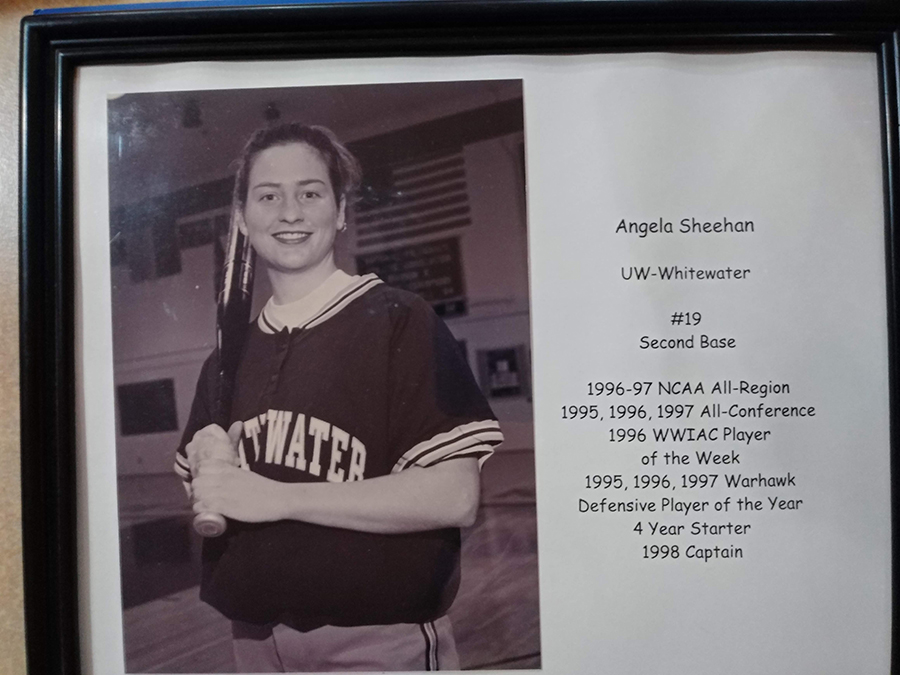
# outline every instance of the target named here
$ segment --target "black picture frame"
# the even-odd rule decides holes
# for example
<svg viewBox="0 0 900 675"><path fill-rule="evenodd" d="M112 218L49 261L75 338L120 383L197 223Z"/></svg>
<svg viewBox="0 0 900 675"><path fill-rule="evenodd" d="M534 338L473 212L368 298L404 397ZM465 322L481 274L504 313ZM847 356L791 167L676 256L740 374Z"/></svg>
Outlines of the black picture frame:
<svg viewBox="0 0 900 675"><path fill-rule="evenodd" d="M28 672L74 675L82 671L79 644L76 503L76 462L73 189L73 80L79 66L163 61L503 54L539 54L663 50L820 49L863 50L877 54L880 69L886 226L885 239L889 333L891 456L897 458L900 418L897 340L900 203L900 100L900 6L890 1L646 1L617 2L407 2L81 12L37 15L23 19L21 39L20 306L23 536ZM892 672L900 673L900 584L893 583ZM892 515L897 521L900 468L892 461ZM900 548L895 529L892 543L894 579L897 575Z"/></svg>

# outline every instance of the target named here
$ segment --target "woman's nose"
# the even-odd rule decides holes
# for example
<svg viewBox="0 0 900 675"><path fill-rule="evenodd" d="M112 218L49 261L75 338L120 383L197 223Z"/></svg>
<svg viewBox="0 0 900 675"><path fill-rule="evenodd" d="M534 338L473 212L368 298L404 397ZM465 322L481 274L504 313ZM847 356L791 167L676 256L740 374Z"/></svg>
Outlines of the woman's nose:
<svg viewBox="0 0 900 675"><path fill-rule="evenodd" d="M294 222L303 220L303 209L298 199L294 198L288 198L283 201L283 204L281 214L281 219L286 222Z"/></svg>

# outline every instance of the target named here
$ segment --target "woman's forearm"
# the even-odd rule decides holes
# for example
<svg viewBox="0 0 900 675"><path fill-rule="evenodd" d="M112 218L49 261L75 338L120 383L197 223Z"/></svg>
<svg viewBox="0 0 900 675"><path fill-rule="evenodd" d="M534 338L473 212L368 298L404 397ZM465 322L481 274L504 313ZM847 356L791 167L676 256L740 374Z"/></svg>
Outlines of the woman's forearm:
<svg viewBox="0 0 900 675"><path fill-rule="evenodd" d="M200 462L197 475L191 483L195 512L213 512L244 522L268 522L288 519L353 530L380 533L401 533L471 525L475 521L480 495L480 481L477 460L473 458L458 458L425 468L415 466L395 474L358 481L338 483L283 483L272 480L220 460L205 460Z"/></svg>
<svg viewBox="0 0 900 675"><path fill-rule="evenodd" d="M340 483L304 483L284 484L285 504L285 518L329 526L361 531L384 533L403 533L443 528L468 526L474 523L480 496L480 485L477 459L461 458L426 468L413 467L396 474L359 481Z"/></svg>

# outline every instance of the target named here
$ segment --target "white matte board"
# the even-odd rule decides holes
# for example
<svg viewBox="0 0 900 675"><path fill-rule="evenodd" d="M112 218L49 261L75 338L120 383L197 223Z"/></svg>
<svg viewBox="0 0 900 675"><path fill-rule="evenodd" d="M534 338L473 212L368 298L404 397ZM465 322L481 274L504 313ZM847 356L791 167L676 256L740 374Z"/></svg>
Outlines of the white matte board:
<svg viewBox="0 0 900 675"><path fill-rule="evenodd" d="M651 54L346 61L159 65L82 68L77 79L76 149L79 310L82 627L87 673L123 673L111 343L106 104L111 93L512 78L523 85L540 590L542 666L547 674L887 674L891 633L889 431L882 146L876 56L864 53L762 52L733 54Z"/></svg>

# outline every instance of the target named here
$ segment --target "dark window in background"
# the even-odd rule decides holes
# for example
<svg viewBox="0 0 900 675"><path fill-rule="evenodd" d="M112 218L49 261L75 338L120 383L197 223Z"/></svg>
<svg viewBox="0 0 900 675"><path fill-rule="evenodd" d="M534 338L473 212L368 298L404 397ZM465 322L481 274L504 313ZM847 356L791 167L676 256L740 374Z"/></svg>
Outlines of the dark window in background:
<svg viewBox="0 0 900 675"><path fill-rule="evenodd" d="M394 287L416 293L432 305L438 315L446 318L466 314L465 293L459 239L454 237L357 255L356 260L358 274L375 273L386 283Z"/></svg>
<svg viewBox="0 0 900 675"><path fill-rule="evenodd" d="M173 379L158 380L120 385L117 389L117 396L120 415L120 431L123 436L146 434L178 430L178 426Z"/></svg>
<svg viewBox="0 0 900 675"><path fill-rule="evenodd" d="M182 223L179 228L178 235L178 244L181 249L193 248L211 244L213 240L213 225L210 218L202 218L200 219Z"/></svg>
<svg viewBox="0 0 900 675"><path fill-rule="evenodd" d="M165 518L163 519L134 524L132 528L132 535L135 559L138 565L155 565L163 563L188 563L190 559L190 525L181 518Z"/></svg>
<svg viewBox="0 0 900 675"><path fill-rule="evenodd" d="M527 380L527 354L524 344L513 347L487 350L478 350L477 357L480 384L485 395L491 398L516 397L522 396L530 398L529 384Z"/></svg>

